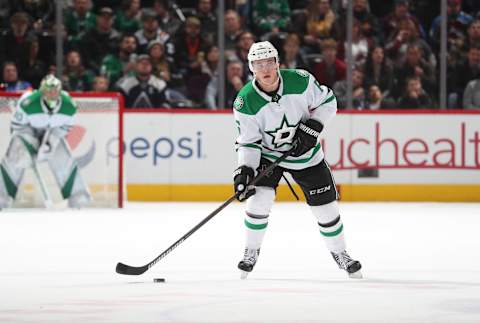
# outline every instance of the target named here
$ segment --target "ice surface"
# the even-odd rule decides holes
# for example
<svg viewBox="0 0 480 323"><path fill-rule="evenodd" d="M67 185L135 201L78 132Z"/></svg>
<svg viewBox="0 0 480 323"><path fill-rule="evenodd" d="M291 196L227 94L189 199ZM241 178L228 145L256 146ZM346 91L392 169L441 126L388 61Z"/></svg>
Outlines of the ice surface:
<svg viewBox="0 0 480 323"><path fill-rule="evenodd" d="M350 255L362 261L364 280L352 280L339 270L325 247L314 219L307 206L301 203L278 203L274 206L259 262L247 280L241 281L236 266L243 253L244 242L243 205L238 203L230 205L151 269L141 276L124 276L114 273L117 261L136 266L144 265L154 258L204 218L222 203L129 203L124 210L94 210L59 212L33 211L0 211L0 322L352 322L480 322L480 204L394 203L340 203ZM153 278L165 278L167 283L153 283Z"/></svg>

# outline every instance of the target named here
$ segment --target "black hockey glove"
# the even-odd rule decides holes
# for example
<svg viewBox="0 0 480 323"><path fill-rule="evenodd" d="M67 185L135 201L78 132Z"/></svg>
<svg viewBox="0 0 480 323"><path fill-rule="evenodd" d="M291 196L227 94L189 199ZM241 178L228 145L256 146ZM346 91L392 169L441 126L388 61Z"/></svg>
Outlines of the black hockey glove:
<svg viewBox="0 0 480 323"><path fill-rule="evenodd" d="M320 134L323 129L323 126L320 122L313 119L309 119L304 123L300 123L297 129L293 138L293 150L290 156L297 157L302 155L314 147L317 143L318 138Z"/></svg>
<svg viewBox="0 0 480 323"><path fill-rule="evenodd" d="M236 195L237 200L242 201L247 199L256 193L254 186L250 186L248 185L252 180L254 176L254 171L251 167L245 166L241 166L235 170L233 176L234 174L234 188Z"/></svg>

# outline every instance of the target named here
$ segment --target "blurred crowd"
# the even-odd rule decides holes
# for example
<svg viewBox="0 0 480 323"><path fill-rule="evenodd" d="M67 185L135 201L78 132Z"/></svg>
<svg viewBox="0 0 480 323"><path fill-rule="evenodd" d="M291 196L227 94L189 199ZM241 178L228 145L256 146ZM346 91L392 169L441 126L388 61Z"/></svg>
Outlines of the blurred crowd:
<svg viewBox="0 0 480 323"><path fill-rule="evenodd" d="M37 86L46 73L55 73L55 35L59 27L63 40L65 57L62 78L64 89L68 91L122 92L128 108L173 108L184 107L214 109L231 107L237 93L252 77L248 68L247 55L249 48L254 41L269 40L279 49L281 68L301 68L310 71L321 83L331 87L336 95L340 109L345 109L347 99L346 66L346 0L226 0L226 11L220 18L217 13L215 0L134 0L112 1L71 0L65 2L62 27L55 24L55 2L47 0L0 0L0 60L2 64L1 91L22 91ZM353 0L353 109L439 109L440 0ZM480 0L448 0L447 40L448 52L447 88L449 109L480 109ZM218 107L218 65L220 54L217 42L217 19L224 19L226 56L225 76L226 107Z"/></svg>

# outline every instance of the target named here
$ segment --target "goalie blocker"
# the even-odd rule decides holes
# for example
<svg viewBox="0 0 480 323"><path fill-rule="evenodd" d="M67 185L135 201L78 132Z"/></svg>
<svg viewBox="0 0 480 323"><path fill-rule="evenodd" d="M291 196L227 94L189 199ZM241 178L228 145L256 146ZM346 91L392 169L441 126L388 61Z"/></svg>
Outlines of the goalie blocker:
<svg viewBox="0 0 480 323"><path fill-rule="evenodd" d="M36 163L46 161L60 189L62 197L68 200L69 207L79 208L87 204L91 199L90 193L79 173L78 167L71 153L65 140L65 136L73 125L76 111L76 106L69 95L61 90L61 82L52 75L48 75L43 79L39 90L24 94L19 100L11 123L12 137L5 156L0 163L0 208L10 207L16 197L26 169L30 167L36 167Z"/></svg>

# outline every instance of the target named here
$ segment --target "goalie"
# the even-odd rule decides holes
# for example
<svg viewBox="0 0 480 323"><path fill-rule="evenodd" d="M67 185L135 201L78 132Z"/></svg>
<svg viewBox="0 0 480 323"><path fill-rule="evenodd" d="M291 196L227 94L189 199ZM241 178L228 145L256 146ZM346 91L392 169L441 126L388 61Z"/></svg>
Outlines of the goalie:
<svg viewBox="0 0 480 323"><path fill-rule="evenodd" d="M79 208L85 205L91 200L91 196L86 185L80 176L79 170L66 142L65 137L74 123L76 111L76 106L69 94L61 90L61 81L52 75L47 75L41 82L40 89L23 94L17 103L16 109L11 122L11 130L12 136L5 156L0 164L0 209L10 207L15 199L26 168L35 167L37 162L47 162L60 189L63 198L68 200L68 207Z"/></svg>

